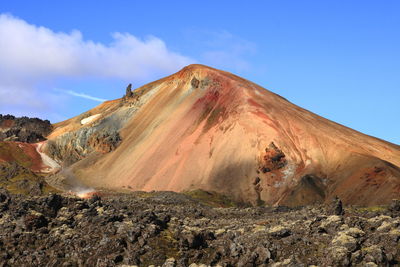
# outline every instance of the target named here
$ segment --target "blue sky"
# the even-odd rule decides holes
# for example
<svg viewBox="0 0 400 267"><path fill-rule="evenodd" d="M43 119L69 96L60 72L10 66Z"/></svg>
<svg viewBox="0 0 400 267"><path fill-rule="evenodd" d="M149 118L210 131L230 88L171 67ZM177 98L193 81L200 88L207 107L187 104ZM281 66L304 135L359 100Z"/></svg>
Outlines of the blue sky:
<svg viewBox="0 0 400 267"><path fill-rule="evenodd" d="M292 102L315 113L370 135L400 144L400 15L400 1L294 1L198 1L29 1L13 0L0 3L0 113L10 113L48 118L54 122L77 115L99 104L98 100L119 98L123 94L127 83L132 82L135 87L172 73L189 63L201 63L233 72L285 97Z"/></svg>

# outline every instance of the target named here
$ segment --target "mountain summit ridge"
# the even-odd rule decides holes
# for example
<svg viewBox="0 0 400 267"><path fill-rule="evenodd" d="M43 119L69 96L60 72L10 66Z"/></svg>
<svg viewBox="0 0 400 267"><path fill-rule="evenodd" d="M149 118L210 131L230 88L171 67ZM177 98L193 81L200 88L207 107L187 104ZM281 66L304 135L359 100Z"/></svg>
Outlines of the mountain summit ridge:
<svg viewBox="0 0 400 267"><path fill-rule="evenodd" d="M346 203L359 204L373 204L386 203L400 193L400 147L385 141L368 136L319 116L295 105L284 98L234 74L194 63L176 73L138 88L122 98L106 102L79 116L55 125L55 130L49 135L48 154L60 162L69 162L69 169L80 181L97 188L137 190L160 190L183 191L201 189L230 195L238 200L251 202L255 204L274 204L297 205L324 202L337 195Z"/></svg>

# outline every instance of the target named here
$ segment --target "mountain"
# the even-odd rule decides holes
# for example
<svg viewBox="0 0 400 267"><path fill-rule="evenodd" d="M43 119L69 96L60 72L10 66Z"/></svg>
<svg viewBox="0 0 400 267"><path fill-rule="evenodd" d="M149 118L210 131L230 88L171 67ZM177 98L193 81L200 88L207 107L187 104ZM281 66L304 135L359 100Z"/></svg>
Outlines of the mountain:
<svg viewBox="0 0 400 267"><path fill-rule="evenodd" d="M291 103L284 98L233 74L201 65L191 65L172 75L133 90L128 86L126 94L123 98L105 102L93 109L69 120L55 124L44 149L49 156L65 166L53 179L61 187L64 180L73 178L91 187L121 190L157 190L188 191L198 189L215 192L230 196L237 200L250 202L254 204L283 205L301 205L328 201L336 195L348 204L368 205L386 203L400 195L400 146L361 133L316 115Z"/></svg>

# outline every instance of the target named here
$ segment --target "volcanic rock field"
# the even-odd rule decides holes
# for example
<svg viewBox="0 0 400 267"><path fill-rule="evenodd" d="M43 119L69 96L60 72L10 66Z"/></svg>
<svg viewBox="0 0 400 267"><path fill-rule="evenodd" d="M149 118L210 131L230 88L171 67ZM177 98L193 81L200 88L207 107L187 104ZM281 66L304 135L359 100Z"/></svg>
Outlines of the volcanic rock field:
<svg viewBox="0 0 400 267"><path fill-rule="evenodd" d="M216 194L199 191L183 194L171 192L138 192L126 194L105 193L101 196L97 195L84 199L64 194L28 197L20 195L11 195L2 190L0 194L0 266L206 266L397 266L400 260L400 202L394 201L391 205L365 208L351 206L342 208L340 200L334 200L331 204L292 208L282 206L272 207L254 207L244 206Z"/></svg>

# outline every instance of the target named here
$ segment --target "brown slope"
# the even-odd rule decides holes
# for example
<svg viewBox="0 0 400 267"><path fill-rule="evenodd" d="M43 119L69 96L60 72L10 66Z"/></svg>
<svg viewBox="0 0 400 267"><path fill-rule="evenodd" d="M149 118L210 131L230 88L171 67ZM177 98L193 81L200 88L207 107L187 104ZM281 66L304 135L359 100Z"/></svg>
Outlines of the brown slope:
<svg viewBox="0 0 400 267"><path fill-rule="evenodd" d="M4 141L0 141L0 164L5 162L9 163L16 162L17 164L29 169L34 172L41 172L41 170L45 168L40 155L37 151L36 146L32 144L20 142Z"/></svg>
<svg viewBox="0 0 400 267"><path fill-rule="evenodd" d="M200 65L190 65L175 74L138 89L140 106L124 123L121 132L122 141L114 151L105 154L93 153L73 165L74 173L82 180L94 187L119 188L129 188L133 190L165 190L182 191L201 188L231 195L238 199L258 203L294 205L325 201L338 194L346 203L361 204L372 204L385 203L400 193L400 150L399 146L371 137L330 121L292 104L283 98L235 75ZM128 102L109 112L101 112L105 118L137 102Z"/></svg>

